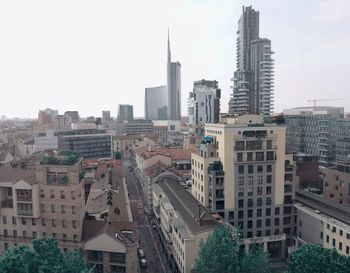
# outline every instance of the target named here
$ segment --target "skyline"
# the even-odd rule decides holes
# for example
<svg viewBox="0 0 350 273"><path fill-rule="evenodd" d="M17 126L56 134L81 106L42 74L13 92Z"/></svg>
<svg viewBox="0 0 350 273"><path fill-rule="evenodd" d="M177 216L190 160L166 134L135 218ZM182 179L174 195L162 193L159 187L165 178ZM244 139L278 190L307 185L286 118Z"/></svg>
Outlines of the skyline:
<svg viewBox="0 0 350 273"><path fill-rule="evenodd" d="M235 48L237 23L244 4L260 11L261 36L271 38L275 62L275 113L287 108L311 105L307 99L347 98L342 101L323 102L322 105L344 106L346 111L350 111L350 105L346 90L346 73L350 67L349 60L345 58L350 41L349 19L346 12L350 4L346 0L298 1L299 5L292 1L220 1L220 6L214 1L164 1L156 0L147 2L133 1L120 5L111 1L99 4L88 1L49 3L43 1L21 2L21 6L11 2L0 3L0 34L5 42L0 45L0 87L2 99L0 115L36 118L39 110L47 107L58 109L60 113L70 110L78 110L81 116L95 115L100 116L103 110L110 110L112 116L116 117L118 104L134 104L135 116L144 116L144 88L166 84L167 30L169 26L173 59L182 63L182 114L187 113L187 98L193 87L193 82L202 79L217 80L222 91L221 112L227 112L231 89L230 79L236 67ZM11 102L17 103L15 108ZM135 2L139 8L135 9Z"/></svg>

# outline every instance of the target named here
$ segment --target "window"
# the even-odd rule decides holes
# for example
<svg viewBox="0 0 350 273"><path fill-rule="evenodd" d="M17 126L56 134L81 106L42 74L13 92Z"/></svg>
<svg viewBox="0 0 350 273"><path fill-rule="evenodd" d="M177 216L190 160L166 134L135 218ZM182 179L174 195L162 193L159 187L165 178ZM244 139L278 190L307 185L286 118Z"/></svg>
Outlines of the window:
<svg viewBox="0 0 350 273"><path fill-rule="evenodd" d="M252 228L253 226L253 221L249 220L247 223L247 228Z"/></svg>
<svg viewBox="0 0 350 273"><path fill-rule="evenodd" d="M248 207L253 207L253 199L248 199L247 203Z"/></svg>
<svg viewBox="0 0 350 273"><path fill-rule="evenodd" d="M238 195L238 197L243 197L244 195L244 188L239 188Z"/></svg>
<svg viewBox="0 0 350 273"><path fill-rule="evenodd" d="M27 233L28 232L24 231L21 233L23 234L23 238L26 238L27 237Z"/></svg>
<svg viewBox="0 0 350 273"><path fill-rule="evenodd" d="M257 182L258 184L262 184L263 182L263 176L259 175L258 178Z"/></svg>
<svg viewBox="0 0 350 273"><path fill-rule="evenodd" d="M244 165L239 165L238 168L238 173L240 174L244 174Z"/></svg>
<svg viewBox="0 0 350 273"><path fill-rule="evenodd" d="M266 216L271 216L271 208L266 208Z"/></svg>
<svg viewBox="0 0 350 273"><path fill-rule="evenodd" d="M339 242L339 250L342 251L342 242Z"/></svg>
<svg viewBox="0 0 350 273"><path fill-rule="evenodd" d="M44 218L42 218L42 226L46 226L46 219Z"/></svg>
<svg viewBox="0 0 350 273"><path fill-rule="evenodd" d="M126 262L126 257L125 253L120 253L116 252L118 253L110 253L110 262L115 263L120 263L125 264Z"/></svg>
<svg viewBox="0 0 350 273"><path fill-rule="evenodd" d="M26 225L27 219L26 218L22 218L22 225Z"/></svg>
<svg viewBox="0 0 350 273"><path fill-rule="evenodd" d="M244 206L244 200L243 199L239 199L238 202L238 206L239 208L243 208Z"/></svg>
<svg viewBox="0 0 350 273"><path fill-rule="evenodd" d="M32 232L32 237L35 239L37 236L37 232Z"/></svg>
<svg viewBox="0 0 350 273"><path fill-rule="evenodd" d="M238 212L238 218L241 219L244 217L244 212L245 211L241 210L239 211Z"/></svg>
<svg viewBox="0 0 350 273"><path fill-rule="evenodd" d="M339 230L339 235L342 236L343 236L343 230Z"/></svg>
<svg viewBox="0 0 350 273"><path fill-rule="evenodd" d="M57 238L57 234L55 232L54 234L53 232L52 237L56 239Z"/></svg>
<svg viewBox="0 0 350 273"><path fill-rule="evenodd" d="M252 152L248 152L247 155L247 161L249 161L249 162L253 161L253 153Z"/></svg>
<svg viewBox="0 0 350 273"><path fill-rule="evenodd" d="M280 219L279 218L275 218L274 221L275 226L279 226L280 222Z"/></svg>
<svg viewBox="0 0 350 273"><path fill-rule="evenodd" d="M44 214L45 210L45 205L43 204L41 204L41 212L43 212Z"/></svg>
<svg viewBox="0 0 350 273"><path fill-rule="evenodd" d="M72 206L72 214L76 214L76 206Z"/></svg>
<svg viewBox="0 0 350 273"><path fill-rule="evenodd" d="M262 195L262 187L260 186L261 187L257 187L257 195Z"/></svg>
<svg viewBox="0 0 350 273"><path fill-rule="evenodd" d="M257 167L257 171L258 173L262 173L263 171L263 166L262 165L258 165Z"/></svg>
<svg viewBox="0 0 350 273"><path fill-rule="evenodd" d="M77 235L73 235L73 241L76 242L77 242L78 238Z"/></svg>
<svg viewBox="0 0 350 273"><path fill-rule="evenodd" d="M275 208L275 215L279 215L280 213L280 208Z"/></svg>
<svg viewBox="0 0 350 273"><path fill-rule="evenodd" d="M239 223L238 221L238 228L243 229L244 228L244 224L241 220Z"/></svg>
<svg viewBox="0 0 350 273"><path fill-rule="evenodd" d="M264 161L264 152L256 152L256 161Z"/></svg>
<svg viewBox="0 0 350 273"><path fill-rule="evenodd" d="M63 205L62 204L61 209L62 214L65 214L66 210L65 205Z"/></svg>
<svg viewBox="0 0 350 273"><path fill-rule="evenodd" d="M238 177L238 184L240 185L244 185L244 177Z"/></svg>
<svg viewBox="0 0 350 273"><path fill-rule="evenodd" d="M271 186L267 186L266 189L266 194L269 195L271 194Z"/></svg>
<svg viewBox="0 0 350 273"><path fill-rule="evenodd" d="M257 220L256 224L257 228L260 228L262 225L262 220L258 219L260 220Z"/></svg>
<svg viewBox="0 0 350 273"><path fill-rule="evenodd" d="M350 234L348 232L346 235L347 240L348 239L350 239Z"/></svg>
<svg viewBox="0 0 350 273"><path fill-rule="evenodd" d="M242 162L243 160L243 153L237 153L237 162Z"/></svg>
<svg viewBox="0 0 350 273"><path fill-rule="evenodd" d="M346 246L346 254L349 254L350 251L349 246Z"/></svg>
<svg viewBox="0 0 350 273"><path fill-rule="evenodd" d="M32 218L32 226L36 226L36 219L34 218Z"/></svg>
<svg viewBox="0 0 350 273"><path fill-rule="evenodd" d="M56 227L56 219L52 219L52 227Z"/></svg>
<svg viewBox="0 0 350 273"><path fill-rule="evenodd" d="M67 239L67 234L63 234L63 241L66 241Z"/></svg>
<svg viewBox="0 0 350 273"><path fill-rule="evenodd" d="M248 179L248 185L253 185L254 179L254 177L253 176L249 176Z"/></svg>
<svg viewBox="0 0 350 273"><path fill-rule="evenodd" d="M51 199L55 198L54 191L52 190L50 190L50 197Z"/></svg>
<svg viewBox="0 0 350 273"><path fill-rule="evenodd" d="M16 238L17 238L17 230L13 230L13 237Z"/></svg>
<svg viewBox="0 0 350 273"><path fill-rule="evenodd" d="M262 209L257 209L257 217L261 217L262 215Z"/></svg>
<svg viewBox="0 0 350 273"><path fill-rule="evenodd" d="M60 197L61 199L65 199L65 195L64 191L61 191L60 193Z"/></svg>
<svg viewBox="0 0 350 273"><path fill-rule="evenodd" d="M6 225L7 223L7 217L5 216L2 217L3 220L3 224Z"/></svg>
<svg viewBox="0 0 350 273"><path fill-rule="evenodd" d="M272 140L266 140L266 149L272 149Z"/></svg>
<svg viewBox="0 0 350 273"><path fill-rule="evenodd" d="M272 201L271 197L266 197L266 204L267 206L271 205Z"/></svg>
<svg viewBox="0 0 350 273"><path fill-rule="evenodd" d="M234 219L234 211L229 211L229 219Z"/></svg>
<svg viewBox="0 0 350 273"><path fill-rule="evenodd" d="M248 196L253 196L253 189L254 188L250 187L247 189L247 192Z"/></svg>
<svg viewBox="0 0 350 273"><path fill-rule="evenodd" d="M268 184L272 183L272 175L267 175L266 178L266 183Z"/></svg>
<svg viewBox="0 0 350 273"><path fill-rule="evenodd" d="M51 205L51 213L55 213L55 205Z"/></svg>
<svg viewBox="0 0 350 273"><path fill-rule="evenodd" d="M263 201L262 198L257 198L257 205L258 207L262 206Z"/></svg>
<svg viewBox="0 0 350 273"><path fill-rule="evenodd" d="M4 237L7 237L8 236L8 232L7 229L4 229Z"/></svg>
<svg viewBox="0 0 350 273"><path fill-rule="evenodd" d="M250 174L254 173L254 166L252 165L248 165L248 173Z"/></svg>
<svg viewBox="0 0 350 273"><path fill-rule="evenodd" d="M71 194L71 198L72 200L76 199L75 195L75 191L72 191Z"/></svg>
<svg viewBox="0 0 350 273"><path fill-rule="evenodd" d="M327 235L326 238L326 242L329 243L329 235Z"/></svg>
<svg viewBox="0 0 350 273"><path fill-rule="evenodd" d="M272 172L272 165L267 165L266 168L266 172Z"/></svg>
<svg viewBox="0 0 350 273"><path fill-rule="evenodd" d="M274 152L270 151L266 152L266 160L274 160Z"/></svg>
<svg viewBox="0 0 350 273"><path fill-rule="evenodd" d="M65 228L67 227L66 220L62 220L62 227Z"/></svg>
<svg viewBox="0 0 350 273"><path fill-rule="evenodd" d="M271 220L270 219L266 219L265 222L265 226L267 227L271 226Z"/></svg>
<svg viewBox="0 0 350 273"><path fill-rule="evenodd" d="M12 216L12 224L15 225L16 225L16 217L14 216Z"/></svg>
<svg viewBox="0 0 350 273"><path fill-rule="evenodd" d="M248 210L248 218L252 218L253 216L253 210Z"/></svg>
<svg viewBox="0 0 350 273"><path fill-rule="evenodd" d="M332 246L335 247L336 245L336 240L334 239L332 239Z"/></svg>
<svg viewBox="0 0 350 273"><path fill-rule="evenodd" d="M73 228L76 229L77 227L77 221L73 220Z"/></svg>

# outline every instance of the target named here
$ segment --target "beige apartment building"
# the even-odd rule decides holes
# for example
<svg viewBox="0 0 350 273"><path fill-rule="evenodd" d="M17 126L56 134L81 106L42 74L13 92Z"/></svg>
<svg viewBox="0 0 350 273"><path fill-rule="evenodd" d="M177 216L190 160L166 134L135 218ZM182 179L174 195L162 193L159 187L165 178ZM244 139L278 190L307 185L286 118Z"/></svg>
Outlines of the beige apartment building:
<svg viewBox="0 0 350 273"><path fill-rule="evenodd" d="M138 272L138 260L137 255L138 239L135 225L133 221L125 181L123 177L121 163L113 160L98 163L98 168L87 176L92 184L87 197L87 206L85 202L85 183L82 159L78 159L73 162L67 162L64 157L57 156L36 166L35 170L16 169L9 167L0 167L0 253L11 247L21 244L30 244L34 238L43 237L53 237L57 239L60 247L64 250L83 250L88 263L96 266L96 273L127 272Z"/></svg>
<svg viewBox="0 0 350 273"><path fill-rule="evenodd" d="M212 216L210 212L204 207L187 191L179 184L175 175L164 174L159 176L157 183L152 185L153 193L153 211L160 229L161 239L161 243L165 251L166 256L174 272L189 273L193 272L193 267L198 256L199 248L201 240L206 240L210 233L216 228L220 226L220 222Z"/></svg>
<svg viewBox="0 0 350 273"><path fill-rule="evenodd" d="M286 253L286 242L291 245L293 219L292 215L293 193L293 176L294 172L293 163L290 156L286 157L285 148L286 126L264 123L263 117L256 115L245 115L239 117L227 116L221 118L220 123L205 125L205 136L201 143L199 155L192 154L192 194L201 204L216 212L235 227L240 228L245 246L260 242L273 258L283 258Z"/></svg>

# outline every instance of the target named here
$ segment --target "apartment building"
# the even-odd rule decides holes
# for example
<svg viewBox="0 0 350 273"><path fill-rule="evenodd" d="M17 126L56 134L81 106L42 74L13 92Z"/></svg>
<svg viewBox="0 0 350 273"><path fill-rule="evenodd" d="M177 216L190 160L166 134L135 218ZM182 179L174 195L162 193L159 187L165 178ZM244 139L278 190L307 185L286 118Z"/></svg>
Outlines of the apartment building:
<svg viewBox="0 0 350 273"><path fill-rule="evenodd" d="M296 202L295 207L297 214L296 247L306 243L314 243L322 245L324 247L337 250L338 253L348 256L350 255L350 215L349 210L345 206L328 204L328 201L317 195L305 191L297 190L296 195Z"/></svg>
<svg viewBox="0 0 350 273"><path fill-rule="evenodd" d="M153 211L156 217L161 233L161 243L164 247L167 258L171 265L174 272L188 273L192 272L195 261L198 257L199 248L201 240L206 240L210 233L216 228L220 226L219 221L213 217L209 211L204 207L187 191L179 184L175 175L163 175L158 178L157 183L153 184L153 194L154 198L153 205Z"/></svg>
<svg viewBox="0 0 350 273"><path fill-rule="evenodd" d="M271 257L285 257L286 243L291 244L293 219L292 214L292 206L294 197L293 190L293 178L294 172L292 156L285 156L285 140L286 128L280 125L264 123L263 118L257 115L246 115L237 117L223 116L219 124L205 124L205 136L200 147L200 155L192 154L192 194L201 204L216 212L233 225L241 230L245 245L249 245L258 241L270 252Z"/></svg>
<svg viewBox="0 0 350 273"><path fill-rule="evenodd" d="M0 234L3 244L0 244L0 251L4 251L9 247L22 243L31 243L32 238L41 237L52 237L57 238L62 248L71 249L77 249L81 246L84 211L85 204L84 199L84 189L81 175L82 169L81 159L70 165L62 165L40 164L37 166L35 171L29 170L16 169L8 167L1 168L0 182L1 200L1 225Z"/></svg>

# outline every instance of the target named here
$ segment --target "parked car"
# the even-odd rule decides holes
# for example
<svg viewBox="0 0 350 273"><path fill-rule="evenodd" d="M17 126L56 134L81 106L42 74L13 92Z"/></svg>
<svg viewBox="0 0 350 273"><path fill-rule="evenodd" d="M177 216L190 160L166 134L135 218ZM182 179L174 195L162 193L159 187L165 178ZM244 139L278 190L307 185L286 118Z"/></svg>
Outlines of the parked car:
<svg viewBox="0 0 350 273"><path fill-rule="evenodd" d="M139 248L138 251L138 257L141 259L145 258L144 250Z"/></svg>
<svg viewBox="0 0 350 273"><path fill-rule="evenodd" d="M144 258L140 260L141 267L146 268L147 267L147 263L146 258L145 260Z"/></svg>

